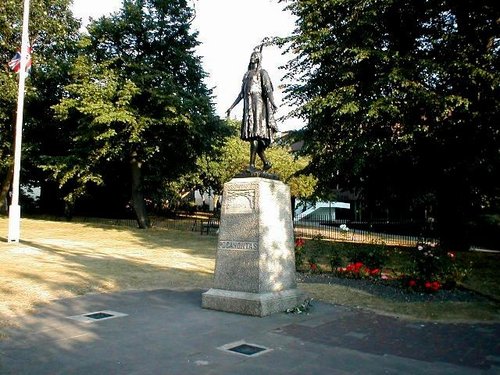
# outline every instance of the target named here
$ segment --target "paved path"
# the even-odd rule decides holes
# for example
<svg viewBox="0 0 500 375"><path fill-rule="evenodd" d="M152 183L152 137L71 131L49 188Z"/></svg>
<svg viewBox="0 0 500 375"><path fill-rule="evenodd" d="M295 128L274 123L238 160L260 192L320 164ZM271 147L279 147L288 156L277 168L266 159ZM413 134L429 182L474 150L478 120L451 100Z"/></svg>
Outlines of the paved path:
<svg viewBox="0 0 500 375"><path fill-rule="evenodd" d="M253 317L201 309L201 290L180 291L157 290L151 291L95 295L57 301L43 308L39 314L19 317L19 328L10 330L8 339L0 342L0 374L52 374L253 374L494 374L500 374L500 324L437 324L425 322L406 321L369 312L316 302L308 315L278 314L263 318ZM254 344L270 350L252 356L243 356L226 350L233 342L235 346L245 343ZM103 310L127 315L87 322L70 317Z"/></svg>

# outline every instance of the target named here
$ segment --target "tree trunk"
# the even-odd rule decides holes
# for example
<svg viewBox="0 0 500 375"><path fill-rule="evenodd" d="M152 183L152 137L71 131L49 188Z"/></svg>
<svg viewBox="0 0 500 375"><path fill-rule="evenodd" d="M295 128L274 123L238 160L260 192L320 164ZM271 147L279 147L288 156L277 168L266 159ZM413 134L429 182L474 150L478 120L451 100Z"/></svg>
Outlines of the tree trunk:
<svg viewBox="0 0 500 375"><path fill-rule="evenodd" d="M147 215L143 192L142 179L142 162L138 158L137 152L133 151L131 155L131 159L130 162L131 166L132 190L132 204L135 212L138 225L140 229L145 229L150 227L150 223L149 219Z"/></svg>
<svg viewBox="0 0 500 375"><path fill-rule="evenodd" d="M9 166L8 170L1 187L0 192L0 211L4 213L8 213L8 199L7 199L9 191L11 186L14 166L12 161L9 165Z"/></svg>
<svg viewBox="0 0 500 375"><path fill-rule="evenodd" d="M457 176L451 176L441 183L440 190L438 193L437 210L437 222L438 236L442 247L453 251L468 250L470 246L469 228L467 223L469 215L469 205L471 200L466 187Z"/></svg>

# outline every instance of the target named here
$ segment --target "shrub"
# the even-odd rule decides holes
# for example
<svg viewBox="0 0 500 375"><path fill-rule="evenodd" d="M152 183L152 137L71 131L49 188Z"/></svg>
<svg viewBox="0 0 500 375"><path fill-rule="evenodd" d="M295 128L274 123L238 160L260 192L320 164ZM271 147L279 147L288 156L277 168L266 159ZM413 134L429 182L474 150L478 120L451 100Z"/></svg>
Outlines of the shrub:
<svg viewBox="0 0 500 375"><path fill-rule="evenodd" d="M448 251L435 244L419 243L413 251L409 252L410 262L408 263L405 275L402 279L404 284L412 290L422 290L428 292L435 292L442 288L451 288L455 287L456 283L461 281L465 278L469 271L468 267L464 267L456 262L456 253Z"/></svg>
<svg viewBox="0 0 500 375"><path fill-rule="evenodd" d="M307 255L307 261L309 266L309 270L312 272L317 273L321 272L318 262L324 255L328 246L327 245L326 241L324 241L322 236L319 234L314 236L311 240L307 242L305 252Z"/></svg>
<svg viewBox="0 0 500 375"><path fill-rule="evenodd" d="M340 254L337 252L332 251L329 256L329 258L328 258L331 269L333 273L336 273L338 269L339 268L343 266L343 260Z"/></svg>
<svg viewBox="0 0 500 375"><path fill-rule="evenodd" d="M349 259L351 263L356 263L360 262L372 269L382 268L386 263L388 259L388 254L387 249L385 245L370 245L372 246L361 247L357 247L352 254L351 253Z"/></svg>
<svg viewBox="0 0 500 375"><path fill-rule="evenodd" d="M301 268L305 258L305 252L304 248L305 240L299 237L295 239L295 248L294 246L295 252L295 264L297 271Z"/></svg>

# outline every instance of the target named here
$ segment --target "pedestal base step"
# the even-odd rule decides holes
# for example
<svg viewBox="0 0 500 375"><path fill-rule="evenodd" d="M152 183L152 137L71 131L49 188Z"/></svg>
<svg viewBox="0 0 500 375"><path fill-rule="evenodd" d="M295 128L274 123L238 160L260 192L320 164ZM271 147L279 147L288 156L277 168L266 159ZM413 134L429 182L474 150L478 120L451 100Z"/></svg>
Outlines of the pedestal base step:
<svg viewBox="0 0 500 375"><path fill-rule="evenodd" d="M254 293L216 289L212 289L202 294L202 307L204 308L247 315L258 316L262 317L279 312L283 312L299 305L306 299L306 295L297 289L292 289L278 292L264 293Z"/></svg>

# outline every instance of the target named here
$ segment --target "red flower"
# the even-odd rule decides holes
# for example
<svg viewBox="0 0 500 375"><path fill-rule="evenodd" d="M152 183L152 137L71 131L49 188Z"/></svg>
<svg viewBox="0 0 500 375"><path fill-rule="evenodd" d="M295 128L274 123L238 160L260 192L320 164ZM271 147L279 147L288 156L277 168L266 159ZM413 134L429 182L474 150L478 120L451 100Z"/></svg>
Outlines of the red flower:
<svg viewBox="0 0 500 375"><path fill-rule="evenodd" d="M442 285L438 282L440 281L435 281L431 283L431 289L433 289L435 291L439 290L441 286Z"/></svg>
<svg viewBox="0 0 500 375"><path fill-rule="evenodd" d="M355 269L359 270L363 265L363 263L361 262L356 262L354 265Z"/></svg>
<svg viewBox="0 0 500 375"><path fill-rule="evenodd" d="M432 283L427 281L424 285L425 285L425 288L430 289L432 287Z"/></svg>
<svg viewBox="0 0 500 375"><path fill-rule="evenodd" d="M378 275L381 272L380 269L376 268L374 269L368 270L369 274L372 276Z"/></svg>
<svg viewBox="0 0 500 375"><path fill-rule="evenodd" d="M345 267L345 271L354 273L358 274L359 273L363 270L369 273L369 269L364 266L362 262L358 262L349 264Z"/></svg>
<svg viewBox="0 0 500 375"><path fill-rule="evenodd" d="M316 271L318 269L317 264L313 263L312 264L311 262L310 267L312 271Z"/></svg>
<svg viewBox="0 0 500 375"><path fill-rule="evenodd" d="M301 238L297 238L295 241L295 246L298 247L302 247L304 245L305 241L305 240Z"/></svg>
<svg viewBox="0 0 500 375"><path fill-rule="evenodd" d="M417 283L415 280L411 280L408 282L408 286L410 287L414 287L418 284Z"/></svg>

